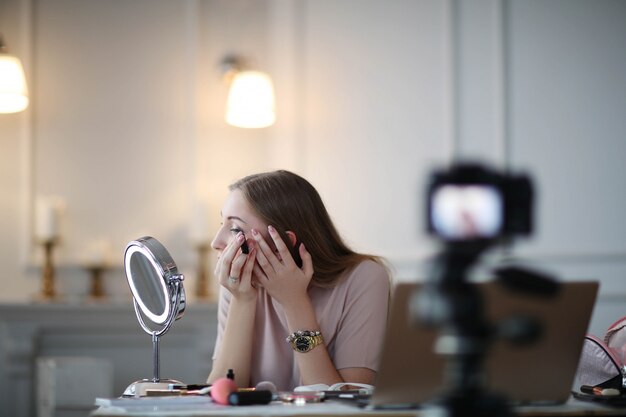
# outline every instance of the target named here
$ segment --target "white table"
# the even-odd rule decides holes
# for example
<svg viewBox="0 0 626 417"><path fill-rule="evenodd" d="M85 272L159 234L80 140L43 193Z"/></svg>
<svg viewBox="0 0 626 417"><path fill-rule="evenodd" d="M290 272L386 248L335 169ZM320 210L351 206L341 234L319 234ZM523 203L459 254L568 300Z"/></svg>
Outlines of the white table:
<svg viewBox="0 0 626 417"><path fill-rule="evenodd" d="M428 417L433 415L434 409L373 410L365 408L360 408L346 403L329 401L317 403L308 403L301 406L291 403L273 402L268 405L242 406L224 406L213 403L208 397L180 397L158 398L120 399L111 400L108 405L103 405L91 413L90 417L168 417L172 416L185 417L203 416L214 417L322 417L329 416L362 417ZM626 409L620 409L605 407L597 404L573 399L565 404L556 406L520 407L515 409L515 413L523 417L560 416L607 416L626 415Z"/></svg>

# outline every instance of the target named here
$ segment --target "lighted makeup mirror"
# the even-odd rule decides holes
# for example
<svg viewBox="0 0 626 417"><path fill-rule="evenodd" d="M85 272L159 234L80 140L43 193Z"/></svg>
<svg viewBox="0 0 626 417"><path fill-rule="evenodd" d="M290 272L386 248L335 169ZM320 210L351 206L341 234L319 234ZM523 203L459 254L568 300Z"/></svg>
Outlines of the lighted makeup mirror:
<svg viewBox="0 0 626 417"><path fill-rule="evenodd" d="M162 389L168 389L170 384L181 384L178 380L160 379L159 338L169 330L175 320L180 319L184 314L186 302L183 284L183 275L178 273L177 266L164 246L153 237L146 236L131 242L126 246L124 258L125 273L133 298L133 305L138 320L144 331L152 336L153 354L153 378L138 380L129 385L123 393L123 397L138 397L147 395L147 390Z"/></svg>

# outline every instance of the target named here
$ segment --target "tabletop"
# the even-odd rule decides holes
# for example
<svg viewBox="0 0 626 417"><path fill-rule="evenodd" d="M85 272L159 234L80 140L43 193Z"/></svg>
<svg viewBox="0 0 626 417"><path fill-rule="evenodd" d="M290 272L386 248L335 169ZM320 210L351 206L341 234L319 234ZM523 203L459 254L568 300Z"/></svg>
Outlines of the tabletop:
<svg viewBox="0 0 626 417"><path fill-rule="evenodd" d="M316 417L335 416L358 417L429 417L435 415L440 415L435 408L424 407L416 409L371 409L367 407L358 407L350 403L338 401L327 401L315 403L296 404L275 401L267 405L235 406L227 406L216 404L207 396L187 396L185 397L126 398L112 399L97 399L96 403L99 407L91 413L89 417L168 417L172 416L185 417L205 416L210 417L238 417L242 416L251 417ZM613 416L626 414L626 408L609 407L596 403L571 399L564 404L557 405L514 407L514 414L524 417L559 416Z"/></svg>

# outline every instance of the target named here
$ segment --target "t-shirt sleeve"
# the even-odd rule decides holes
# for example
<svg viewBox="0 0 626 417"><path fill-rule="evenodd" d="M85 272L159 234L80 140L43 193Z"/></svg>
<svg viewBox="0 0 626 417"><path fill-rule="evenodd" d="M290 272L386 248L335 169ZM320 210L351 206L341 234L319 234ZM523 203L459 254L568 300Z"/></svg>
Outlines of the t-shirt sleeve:
<svg viewBox="0 0 626 417"><path fill-rule="evenodd" d="M345 302L340 325L334 343L334 351L333 360L337 369L360 367L368 368L377 371L381 346L386 330L390 285L390 278L385 267L373 261L365 261L360 264L350 273L343 285L347 286L345 290Z"/></svg>

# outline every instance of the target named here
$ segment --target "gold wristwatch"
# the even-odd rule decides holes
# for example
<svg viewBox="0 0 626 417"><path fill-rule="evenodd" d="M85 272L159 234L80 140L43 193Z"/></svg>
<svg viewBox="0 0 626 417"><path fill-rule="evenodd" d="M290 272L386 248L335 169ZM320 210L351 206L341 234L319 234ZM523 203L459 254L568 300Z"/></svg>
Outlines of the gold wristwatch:
<svg viewBox="0 0 626 417"><path fill-rule="evenodd" d="M290 343L292 347L296 352L303 353L309 352L317 346L324 343L323 337L320 331L298 330L289 335L286 339L287 342Z"/></svg>

